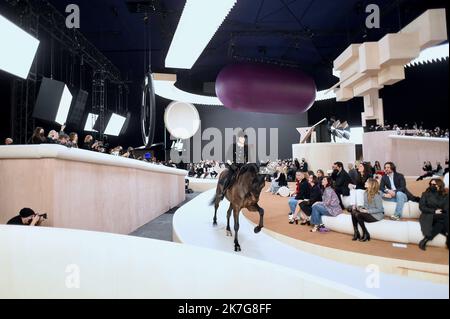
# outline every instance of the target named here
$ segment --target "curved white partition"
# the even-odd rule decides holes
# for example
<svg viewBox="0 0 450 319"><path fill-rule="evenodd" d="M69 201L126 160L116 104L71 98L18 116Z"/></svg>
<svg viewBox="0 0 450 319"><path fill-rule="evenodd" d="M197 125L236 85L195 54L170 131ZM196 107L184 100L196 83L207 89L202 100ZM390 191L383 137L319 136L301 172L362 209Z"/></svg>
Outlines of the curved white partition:
<svg viewBox="0 0 450 319"><path fill-rule="evenodd" d="M185 171L126 158L56 145L13 145L0 147L0 201L2 205L0 212L0 223L5 223L23 207L29 207L40 213L47 213L49 218L44 225L65 228L91 230L127 234L181 203L185 198Z"/></svg>
<svg viewBox="0 0 450 319"><path fill-rule="evenodd" d="M383 220L375 223L366 223L367 230L368 230L372 238L387 241L399 243L414 244L418 244L423 238L419 222L417 221L399 221ZM334 231L348 234L352 234L354 233L350 214L342 214L336 217L323 216L323 222L326 227ZM442 235L438 235L434 240L428 243L428 246L445 247L446 238Z"/></svg>
<svg viewBox="0 0 450 319"><path fill-rule="evenodd" d="M207 249L156 240L102 233L63 229L15 226L0 226L0 298L137 298L210 299L223 298L227 299L332 298L373 298L373 295L363 292L278 265Z"/></svg>
<svg viewBox="0 0 450 319"><path fill-rule="evenodd" d="M158 165L150 163L127 158L80 149L70 148L55 144L42 144L38 145L18 145L0 146L0 159L38 159L51 158L88 163L121 167L132 168L161 173L165 173L173 175L186 176L187 171L173 168L162 165Z"/></svg>
<svg viewBox="0 0 450 319"><path fill-rule="evenodd" d="M333 283L338 287L346 286L382 298L449 298L448 284L439 284L383 273L376 274L380 284L377 289L367 283L376 265L364 265L367 267L361 267L345 264L302 251L279 241L265 233L264 229L260 234L254 234L252 224L241 214L240 222L239 241L243 252L235 253L233 249L233 238L225 236L227 201L222 202L218 214L218 227L212 227L212 221L214 210L209 204L214 194L214 189L200 195L177 210L173 220L173 234L174 240L179 242L223 251L235 255L240 255L262 260L288 267L294 270L301 270L314 278L323 279Z"/></svg>

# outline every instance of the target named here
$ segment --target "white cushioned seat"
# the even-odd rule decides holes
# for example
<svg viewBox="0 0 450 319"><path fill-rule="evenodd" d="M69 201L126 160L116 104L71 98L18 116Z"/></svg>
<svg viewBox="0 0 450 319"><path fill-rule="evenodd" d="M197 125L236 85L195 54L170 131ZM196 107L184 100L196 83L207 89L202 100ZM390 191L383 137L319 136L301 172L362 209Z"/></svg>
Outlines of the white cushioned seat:
<svg viewBox="0 0 450 319"><path fill-rule="evenodd" d="M364 202L363 198L364 190L350 190L350 196L341 196L343 205L347 208L352 206L356 204L358 206L363 206ZM402 216L402 218L414 219L418 219L421 214L419 207L419 203L415 202L409 201L404 205ZM395 214L396 203L383 200L383 204L384 210L385 215L390 217Z"/></svg>
<svg viewBox="0 0 450 319"><path fill-rule="evenodd" d="M399 221L383 220L375 223L366 223L366 226L371 236L371 238L381 240L400 243L411 244L418 244L423 238L419 222L417 221ZM349 234L353 234L353 228L350 214L341 214L336 217L324 216L322 218L323 222L327 228L333 231ZM446 238L442 235L438 235L435 239L428 244L429 245L439 247L445 247Z"/></svg>

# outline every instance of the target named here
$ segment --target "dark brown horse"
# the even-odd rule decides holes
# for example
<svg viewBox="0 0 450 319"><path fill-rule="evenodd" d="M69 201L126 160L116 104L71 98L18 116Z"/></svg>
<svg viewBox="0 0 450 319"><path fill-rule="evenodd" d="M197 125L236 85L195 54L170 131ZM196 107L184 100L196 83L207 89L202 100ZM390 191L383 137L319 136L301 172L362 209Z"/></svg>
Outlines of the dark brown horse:
<svg viewBox="0 0 450 319"><path fill-rule="evenodd" d="M259 233L263 227L263 223L264 209L258 205L260 194L265 185L264 175L257 174L259 170L257 164L246 164L240 168L235 170L229 167L220 174L215 197L212 202L215 207L215 211L212 225L217 226L217 210L221 201L226 197L230 203L227 213L227 221L226 236L232 236L230 225L230 219L231 213L233 210L235 237L234 243L236 252L241 250L238 240L239 222L239 213L244 207L250 211L257 211L260 216L259 225L254 228L254 233ZM227 189L224 192L224 184Z"/></svg>

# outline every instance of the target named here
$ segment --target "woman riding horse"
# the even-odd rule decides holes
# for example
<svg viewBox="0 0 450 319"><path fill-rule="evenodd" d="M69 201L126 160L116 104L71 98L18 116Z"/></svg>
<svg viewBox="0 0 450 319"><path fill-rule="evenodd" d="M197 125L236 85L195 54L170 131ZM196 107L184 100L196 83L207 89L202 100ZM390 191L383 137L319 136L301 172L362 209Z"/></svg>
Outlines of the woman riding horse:
<svg viewBox="0 0 450 319"><path fill-rule="evenodd" d="M238 240L239 220L239 214L241 209L246 208L250 211L257 211L260 216L259 225L255 227L254 232L259 233L263 227L263 222L264 210L258 204L260 194L265 185L264 175L257 174L259 170L257 164L246 164L240 167L236 166L228 166L220 175L215 197L213 201L215 207L215 211L212 225L217 226L217 210L221 201L226 197L230 203L227 213L227 236L232 236L230 225L230 219L231 213L233 210L235 237L234 243L236 252L241 250Z"/></svg>

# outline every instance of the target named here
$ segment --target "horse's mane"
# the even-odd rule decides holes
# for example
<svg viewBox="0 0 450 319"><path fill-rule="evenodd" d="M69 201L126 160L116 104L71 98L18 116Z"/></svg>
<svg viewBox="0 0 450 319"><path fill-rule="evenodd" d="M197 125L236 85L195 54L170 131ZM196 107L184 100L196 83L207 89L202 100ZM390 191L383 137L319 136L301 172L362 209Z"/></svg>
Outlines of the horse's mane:
<svg viewBox="0 0 450 319"><path fill-rule="evenodd" d="M242 175L248 172L253 174L256 175L258 174L259 170L258 166L254 163L248 163L250 164L246 164L240 168L239 173L239 175Z"/></svg>

